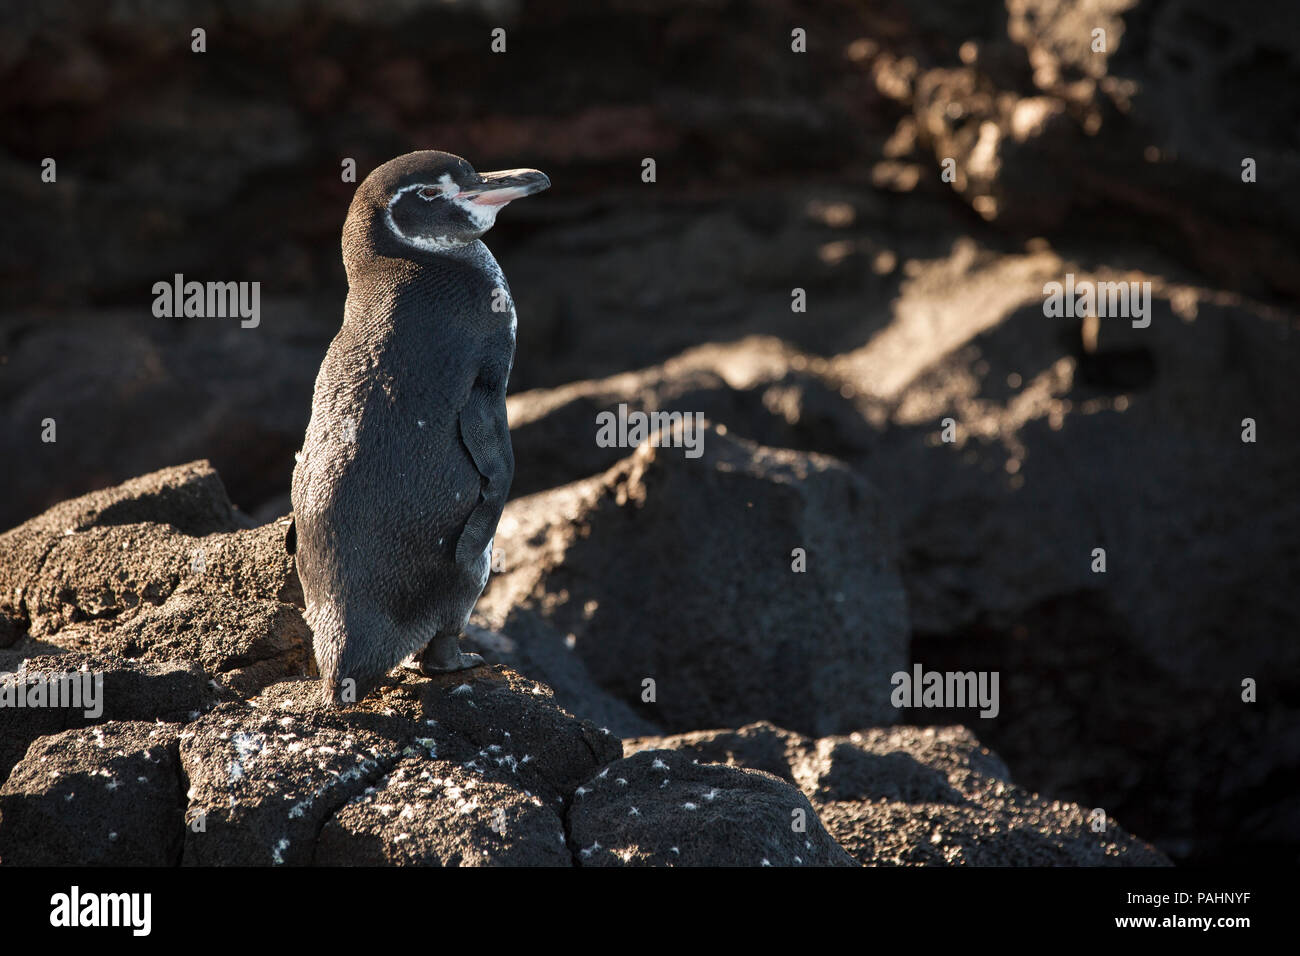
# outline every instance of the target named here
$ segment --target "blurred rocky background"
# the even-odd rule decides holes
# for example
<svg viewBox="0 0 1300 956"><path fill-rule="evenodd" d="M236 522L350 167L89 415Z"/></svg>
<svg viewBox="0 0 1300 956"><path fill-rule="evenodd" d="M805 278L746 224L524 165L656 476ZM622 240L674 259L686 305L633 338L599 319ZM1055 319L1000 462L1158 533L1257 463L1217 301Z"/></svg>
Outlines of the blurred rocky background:
<svg viewBox="0 0 1300 956"><path fill-rule="evenodd" d="M968 724L1031 791L1108 813L1179 862L1295 860L1300 849L1300 642L1295 597L1300 580L1299 425L1292 411L1300 261L1300 7L1282 2L1067 0L828 2L494 2L50 3L8 10L0 47L0 527L13 527L64 499L197 458L211 460L247 527L282 517L318 363L339 322L345 285L338 235L354 185L340 180L341 161L355 158L359 175L409 148L448 148L483 169L531 165L551 175L551 191L507 211L488 238L519 304L519 345L510 410L517 460L514 503L501 530L507 565L480 608L502 664L543 673L562 705L631 739L764 722L814 740L888 722L879 705L895 662L1002 672L1002 713L903 711L902 723ZM705 412L711 423L702 485L678 457L596 448L593 415L619 405ZM44 654L86 648L60 630L113 621L121 607L54 591L44 618L14 594L1 595L0 644ZM1152 282L1151 327L1044 317L1043 283L1079 279ZM173 277L262 283L262 321L153 318L151 285ZM788 565L790 548L820 535L805 593L779 592L756 547ZM628 686L649 665L677 674L691 691L650 710ZM746 639L806 661L794 686L773 687L780 660L734 657ZM753 523L726 508L741 498L759 508ZM1259 681L1258 702L1240 701L1244 677ZM657 160L657 183L641 182L642 158ZM506 29L507 52L490 52L492 28ZM40 181L43 158L57 160L57 183ZM1090 572L1095 547L1107 549L1107 573ZM938 440L944 418L957 422L956 444ZM190 52L193 28L206 29L206 53ZM1258 441L1241 442L1242 419L1255 419ZM647 573L642 587L600 572ZM806 290L807 312L791 311L793 288ZM794 29L806 30L807 52L791 51Z"/></svg>

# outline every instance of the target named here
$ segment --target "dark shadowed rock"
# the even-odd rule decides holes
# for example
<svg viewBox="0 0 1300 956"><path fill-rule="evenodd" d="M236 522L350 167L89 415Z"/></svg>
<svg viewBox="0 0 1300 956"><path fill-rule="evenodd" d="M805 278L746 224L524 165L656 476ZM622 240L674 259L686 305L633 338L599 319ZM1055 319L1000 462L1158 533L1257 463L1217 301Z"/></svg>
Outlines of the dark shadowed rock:
<svg viewBox="0 0 1300 956"><path fill-rule="evenodd" d="M66 502L0 536L0 594L4 594L8 634L47 636L71 624L124 620L151 607L162 606L174 592L293 601L301 596L292 561L283 548L283 528L272 525L241 532L219 477L207 462L195 462L147 475L119 486Z"/></svg>
<svg viewBox="0 0 1300 956"><path fill-rule="evenodd" d="M623 756L620 738L586 720L577 720L558 705L551 688L500 666L424 679L405 679L385 694L383 705L431 729L430 736L446 736L471 744L470 768L504 772L518 778L519 784L547 797L553 803L566 799L597 768Z"/></svg>
<svg viewBox="0 0 1300 956"><path fill-rule="evenodd" d="M507 400L516 465L512 494L519 497L603 472L627 454L625 449L596 445L597 415L608 412L617 415L620 405L630 412L702 413L713 422L724 424L729 433L769 446L819 452L842 457L866 452L875 435L850 399L844 398L824 376L828 361L798 352L776 338L753 336L736 343L698 346L657 366L600 379L516 394Z"/></svg>
<svg viewBox="0 0 1300 956"><path fill-rule="evenodd" d="M428 865L571 865L562 840L561 812L580 782L622 753L621 741L565 713L554 704L549 689L505 669L480 670L429 680L406 673L360 704L340 711L324 706L314 680L277 683L249 702L223 705L183 730L180 758L191 785L184 862L193 865L238 862L245 865L418 863Z"/></svg>
<svg viewBox="0 0 1300 956"><path fill-rule="evenodd" d="M1039 244L1024 255L1005 255L964 240L946 257L917 265L903 284L891 326L865 346L835 358L832 369L853 384L865 412L889 422L866 466L900 523L901 567L913 623L912 654L927 667L943 670L1001 670L1007 707L979 733L1007 759L1025 785L1074 801L1095 801L1176 855L1288 854L1300 837L1286 822L1284 777L1300 750L1300 718L1294 706L1300 663L1293 581L1300 579L1300 506L1290 489L1300 468L1300 435L1288 371L1300 362L1294 312L1211 288L1190 277L1098 269ZM1044 285L1072 273L1081 282L1150 281L1150 325L1139 329L1121 315L1088 321L1044 315ZM1204 801L1190 771L1209 755L1224 772L1216 800ZM1270 671L1277 693L1242 702L1242 680ZM1142 260L1130 247L1110 247L1090 252L1104 262ZM1106 549L1106 573L1093 572L1096 548ZM934 720L964 723L968 714L950 711ZM1242 441L1246 418L1255 422L1256 441ZM940 439L950 418L955 442Z"/></svg>
<svg viewBox="0 0 1300 956"><path fill-rule="evenodd" d="M233 530L236 526L229 501L215 471L203 461L135 478L121 485L64 502L0 536L0 647L10 646L29 631L35 611L37 634L54 630L40 618L50 611L41 604L49 598L41 577L54 551L67 539L93 529L149 522L171 527L180 533L198 535ZM88 602L85 617L103 611L105 603L113 604L117 592L111 588ZM67 587L65 597L75 600L75 584ZM129 582L137 577L129 572L122 576ZM132 603L138 603L138 595L132 590ZM111 561L113 555L101 555Z"/></svg>
<svg viewBox="0 0 1300 956"><path fill-rule="evenodd" d="M41 638L74 624L109 621L115 624L165 604L174 593L209 597L258 598L286 602L301 598L295 572L283 544L284 528L273 524L245 531L195 537L177 533L165 525L141 523L118 526L96 527L54 538L39 573L24 585L24 599L31 632Z"/></svg>
<svg viewBox="0 0 1300 956"><path fill-rule="evenodd" d="M310 633L300 615L301 592L291 558L284 550L282 522L240 530L218 475L205 461L169 469L64 503L2 536L11 549L0 553L0 582L9 598L8 611L0 613L16 632L60 649L149 661L189 661L233 690L252 694L270 682L312 671Z"/></svg>
<svg viewBox="0 0 1300 956"><path fill-rule="evenodd" d="M532 674L545 681L566 709L617 735L661 733L663 729L634 710L629 703L609 692L594 681L583 660L555 639L555 634L543 618L530 616L513 617L514 637L471 623L461 641L466 648L478 652L489 662L507 666L522 673Z"/></svg>
<svg viewBox="0 0 1300 956"><path fill-rule="evenodd" d="M0 863L11 866L173 866L178 862L182 841L184 803L177 756L177 724L141 721L115 722L55 734L38 739L0 787Z"/></svg>
<svg viewBox="0 0 1300 956"><path fill-rule="evenodd" d="M505 573L493 578L479 608L491 625L523 645L570 646L596 683L647 720L669 729L738 724L760 718L824 733L894 719L886 675L898 669L907 651L907 608L893 563L894 539L879 496L868 483L835 459L756 445L708 425L700 458L686 458L682 448L643 446L602 475L508 504L495 543L505 553ZM806 552L806 572L793 571L795 548ZM656 702L642 702L646 679L655 681ZM560 698L581 715L581 701Z"/></svg>
<svg viewBox="0 0 1300 956"><path fill-rule="evenodd" d="M11 476L11 502L0 506L0 527L6 527L66 498L171 464L201 458L214 461L233 500L249 510L287 485L309 416L312 381L341 311L336 306L334 323L322 323L310 303L262 300L260 327L241 329L238 319L156 319L150 312L152 300L145 282L138 290L135 308L65 314L56 322L0 317L0 346L6 357L6 404L0 415L0 455L31 463ZM192 536L232 529L227 502L225 525L176 524ZM48 417L57 421L57 443L41 444L38 424Z"/></svg>
<svg viewBox="0 0 1300 956"><path fill-rule="evenodd" d="M563 175L579 196L627 187L620 170L650 154L676 166L679 184L716 185L723 171L770 177L793 154L806 168L841 169L887 131L872 105L879 100L838 48L839 41L902 23L847 2L824 4L801 18L819 55L791 56L784 9L767 4L745 14L751 29L738 31L735 12L682 1L598 11L568 0L544 12L477 1L430 7L401 0L363 5L299 3L222 10L219 24L204 0L187 0L165 8L92 9L71 18L60 5L23 10L0 50L1 109L9 122L39 110L45 139L60 146L59 182L76 190L77 201L54 202L35 177L6 176L1 196L10 212L0 264L13 287L38 300L74 301L82 290L145 289L174 270L212 269L217 276L276 275L279 288L328 280L337 266L337 228L350 193L335 171L315 168L316 152L356 156L359 169L371 168L409 142L453 144L487 169L516 158L526 142L538 165ZM480 56L484 25L509 23L512 52L483 87L509 96L450 96L437 67L469 71ZM188 25L203 22L230 40L191 57ZM132 240L104 249L90 241L111 223ZM267 235L253 231L268 216L296 227ZM244 87L203 81L214 73L243 76ZM9 143L17 163L29 157L16 133ZM606 31L623 39L617 44L587 42ZM51 264L61 250L70 264L60 271ZM651 79L659 85L652 101L642 91ZM354 41L345 51L334 42L339 36Z"/></svg>
<svg viewBox="0 0 1300 956"><path fill-rule="evenodd" d="M245 865L310 864L317 836L328 818L351 798L365 791L393 767L417 736L415 725L402 719L363 714L356 719L330 712L296 714L240 703L223 705L185 729L181 736L180 758L189 785L184 858L186 865L238 864Z"/></svg>
<svg viewBox="0 0 1300 956"><path fill-rule="evenodd" d="M700 761L725 761L735 767L759 766L797 784L811 800L831 836L864 865L1035 865L1039 866L1168 865L1163 854L1121 829L1114 819L1103 814L1105 830L1094 831L1092 813L1078 805L1046 800L1015 785L1005 765L963 727L926 728L906 727L866 730L843 737L807 738L763 723L735 729L628 741L628 749L638 756L661 755L666 749Z"/></svg>
<svg viewBox="0 0 1300 956"><path fill-rule="evenodd" d="M82 648L110 653L127 658L155 661L170 660L191 660L225 687L244 695L252 695L271 683L312 671L311 633L297 608L275 600L238 599L223 595L176 594L160 607L150 607L116 626L73 625L58 632L59 644L71 650Z"/></svg>
<svg viewBox="0 0 1300 956"><path fill-rule="evenodd" d="M17 672L1 678L7 685L47 683L68 677L81 681L102 673L101 690L88 692L98 697L99 714L95 714L89 695L81 697L80 706L0 706L0 780L6 775L34 740L61 731L114 721L189 721L210 708L219 700L219 693L204 673L193 665L174 661L156 663L132 661L100 655L66 654L29 658Z"/></svg>
<svg viewBox="0 0 1300 956"><path fill-rule="evenodd" d="M205 461L196 461L144 475L111 487L59 503L20 528L39 532L63 534L80 532L96 527L149 523L167 525L184 534L198 536L233 530L238 526L219 474Z"/></svg>
<svg viewBox="0 0 1300 956"><path fill-rule="evenodd" d="M922 764L914 757L901 751L873 753L848 742L834 743L827 754L818 754L825 763L825 770L818 777L818 787L813 796L821 802L877 800L910 803L960 803L961 796L948 785L946 775Z"/></svg>
<svg viewBox="0 0 1300 956"><path fill-rule="evenodd" d="M367 791L351 800L326 823L318 840L313 862L318 865L512 866L573 866L563 825L556 807L548 806L542 797L520 790L514 781L498 779L509 774L499 770L480 775L445 760L405 759Z"/></svg>
<svg viewBox="0 0 1300 956"><path fill-rule="evenodd" d="M1300 73L1300 21L1290 9L1261 4L1254 15L1240 17L1210 0L1164 5L1148 2L1105 3L1098 0L1025 0L1008 6L1004 16L959 15L948 5L907 4L930 30L896 33L871 47L870 68L878 91L910 111L905 128L930 155L923 174L937 180L941 161L952 159L953 188L986 219L1012 229L1042 233L1069 228L1132 232L1238 287L1297 291L1294 237L1300 229L1300 204L1286 185L1299 171L1292 126L1281 117L1296 114L1296 95L1264 92L1295 89ZM1250 157L1258 164L1253 183L1243 180L1243 162Z"/></svg>
<svg viewBox="0 0 1300 956"><path fill-rule="evenodd" d="M681 752L699 762L759 770L793 783L798 783L793 770L807 749L810 739L800 734L782 729L769 722L763 721L743 726L735 730L716 730L698 731L670 736L656 736L632 738L625 741L625 749L629 755L645 750L668 749Z"/></svg>
<svg viewBox="0 0 1300 956"><path fill-rule="evenodd" d="M762 772L693 762L683 754L668 750L646 750L609 765L577 791L568 814L570 841L581 866L671 865L696 866L853 866L853 860L828 835L806 797L791 785Z"/></svg>

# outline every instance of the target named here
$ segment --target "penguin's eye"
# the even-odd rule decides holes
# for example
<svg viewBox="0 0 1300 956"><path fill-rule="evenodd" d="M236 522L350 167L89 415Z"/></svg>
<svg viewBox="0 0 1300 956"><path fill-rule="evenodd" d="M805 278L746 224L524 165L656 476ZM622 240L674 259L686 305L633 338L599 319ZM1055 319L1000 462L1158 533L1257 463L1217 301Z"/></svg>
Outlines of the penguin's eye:
<svg viewBox="0 0 1300 956"><path fill-rule="evenodd" d="M426 186L419 190L420 197L426 200L434 200L442 197L444 191L438 187Z"/></svg>

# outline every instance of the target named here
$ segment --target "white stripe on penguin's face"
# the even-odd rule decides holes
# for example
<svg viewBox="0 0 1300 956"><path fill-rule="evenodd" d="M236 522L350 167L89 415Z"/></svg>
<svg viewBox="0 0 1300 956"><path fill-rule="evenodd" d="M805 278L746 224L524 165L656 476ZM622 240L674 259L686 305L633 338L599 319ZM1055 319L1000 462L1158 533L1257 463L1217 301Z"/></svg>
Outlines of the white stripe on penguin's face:
<svg viewBox="0 0 1300 956"><path fill-rule="evenodd" d="M412 184L399 189L390 200L385 211L385 223L390 232L401 242L411 247L430 252L441 252L461 246L463 242L448 236L430 237L406 234L397 224L393 216L393 208L404 195L413 191L429 188L427 184ZM445 175L446 180L451 178Z"/></svg>
<svg viewBox="0 0 1300 956"><path fill-rule="evenodd" d="M457 198L461 191L449 173L442 173L437 184L417 183L402 187L390 199L385 214L385 223L390 232L400 241L409 246L429 252L441 252L467 245L472 239L463 239L447 235L439 236L427 236L408 234L399 227L393 216L393 208L405 195L413 191L427 202L448 201L466 214L476 230L481 234L492 227L500 207L481 205L470 200Z"/></svg>

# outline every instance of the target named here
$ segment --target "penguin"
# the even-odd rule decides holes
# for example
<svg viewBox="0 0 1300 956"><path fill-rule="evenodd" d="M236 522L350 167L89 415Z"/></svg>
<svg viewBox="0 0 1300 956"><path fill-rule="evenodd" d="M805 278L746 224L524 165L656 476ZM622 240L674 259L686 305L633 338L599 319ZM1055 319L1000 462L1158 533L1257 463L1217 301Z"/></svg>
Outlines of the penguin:
<svg viewBox="0 0 1300 956"><path fill-rule="evenodd" d="M429 676L479 666L482 657L459 650L459 637L488 579L495 531L513 478L514 463L504 396L514 360L517 318L504 275L482 239L505 204L549 188L549 177L533 168L477 173L467 161L450 153L426 149L397 157L372 171L355 192L343 229L342 252L349 287L342 324L318 370L309 424L292 476L292 519L284 539L298 570L326 701L338 705L362 700L400 662Z"/></svg>

